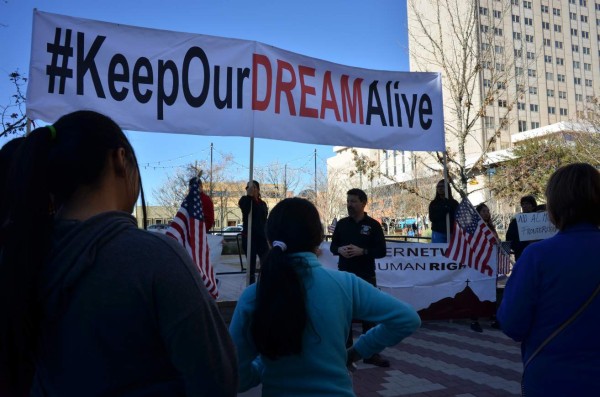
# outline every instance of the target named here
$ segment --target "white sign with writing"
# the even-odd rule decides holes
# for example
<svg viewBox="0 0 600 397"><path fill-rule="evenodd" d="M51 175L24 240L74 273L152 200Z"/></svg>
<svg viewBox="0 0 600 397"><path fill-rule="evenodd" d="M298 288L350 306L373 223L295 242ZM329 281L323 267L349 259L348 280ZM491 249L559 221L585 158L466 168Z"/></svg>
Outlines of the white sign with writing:
<svg viewBox="0 0 600 397"><path fill-rule="evenodd" d="M378 288L410 304L417 310L421 310L445 298L454 297L469 287L481 301L496 302L496 277L497 259L496 248L485 269L491 269L482 273L478 270L458 263L444 256L448 244L434 243L393 243L387 242L387 256L376 260L376 272ZM325 241L321 246L322 253L318 259L325 267L337 269L338 257L332 255L329 249L330 243Z"/></svg>
<svg viewBox="0 0 600 397"><path fill-rule="evenodd" d="M517 214L516 217L520 241L528 241L545 239L551 237L557 233L556 227L551 223L547 212L536 212L532 213L525 213Z"/></svg>

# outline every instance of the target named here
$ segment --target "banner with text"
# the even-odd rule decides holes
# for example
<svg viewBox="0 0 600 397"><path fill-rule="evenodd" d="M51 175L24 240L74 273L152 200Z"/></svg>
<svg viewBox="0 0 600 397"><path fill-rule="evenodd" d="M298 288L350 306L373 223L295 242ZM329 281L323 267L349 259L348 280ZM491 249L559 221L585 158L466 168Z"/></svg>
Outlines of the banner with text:
<svg viewBox="0 0 600 397"><path fill-rule="evenodd" d="M551 223L547 212L536 212L532 213L521 213L516 215L519 237L520 241L525 241L542 240L551 237L557 233L557 228Z"/></svg>
<svg viewBox="0 0 600 397"><path fill-rule="evenodd" d="M496 299L496 281L497 257L495 248L488 265L494 270L492 274L482 274L480 271L455 262L443 256L448 244L394 243L387 242L387 256L376 260L376 272L378 288L412 305L424 320L436 319L467 318L474 316L488 316L495 313ZM320 261L326 267L337 269L337 258L329 252L330 242L324 242L321 247Z"/></svg>
<svg viewBox="0 0 600 397"><path fill-rule="evenodd" d="M111 117L123 128L129 130L223 136L247 136L307 143L373 148L431 151L445 151L441 77L439 73L418 73L379 71L346 66L293 53L257 42L136 27L41 12L36 10L34 16L27 107L27 117L52 122L62 115L80 109L96 110Z"/></svg>

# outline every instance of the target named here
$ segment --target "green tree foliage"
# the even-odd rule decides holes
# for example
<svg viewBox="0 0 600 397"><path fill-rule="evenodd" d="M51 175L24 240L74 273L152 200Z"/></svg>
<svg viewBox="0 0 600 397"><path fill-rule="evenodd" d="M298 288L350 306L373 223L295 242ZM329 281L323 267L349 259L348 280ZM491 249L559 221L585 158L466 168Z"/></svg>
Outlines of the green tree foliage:
<svg viewBox="0 0 600 397"><path fill-rule="evenodd" d="M544 202L544 193L547 182L552 173L562 166L576 162L586 162L598 167L600 163L600 134L585 132L565 132L541 139L534 139L522 142L515 147L510 158L503 162L491 179L490 186L493 191L494 197L498 199L504 199L513 205L519 202L521 196L532 194Z"/></svg>

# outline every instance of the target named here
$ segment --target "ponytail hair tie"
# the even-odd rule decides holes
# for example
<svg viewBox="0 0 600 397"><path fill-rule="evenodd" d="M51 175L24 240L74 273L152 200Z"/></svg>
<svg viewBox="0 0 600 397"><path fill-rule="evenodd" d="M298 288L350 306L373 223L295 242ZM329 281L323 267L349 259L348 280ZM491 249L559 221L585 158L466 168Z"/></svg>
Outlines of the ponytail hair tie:
<svg viewBox="0 0 600 397"><path fill-rule="evenodd" d="M50 131L50 134L51 140L55 140L57 135L57 133L56 128L52 125L47 125L47 127Z"/></svg>
<svg viewBox="0 0 600 397"><path fill-rule="evenodd" d="M283 253L285 250L286 252L287 246L284 242L280 241L273 241L272 246L275 247L279 247Z"/></svg>

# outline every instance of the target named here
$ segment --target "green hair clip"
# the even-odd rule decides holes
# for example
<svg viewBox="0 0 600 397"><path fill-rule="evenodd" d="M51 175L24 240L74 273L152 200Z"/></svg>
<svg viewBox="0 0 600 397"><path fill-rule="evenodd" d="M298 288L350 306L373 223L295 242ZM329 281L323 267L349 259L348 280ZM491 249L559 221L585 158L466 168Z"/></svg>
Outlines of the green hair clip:
<svg viewBox="0 0 600 397"><path fill-rule="evenodd" d="M57 132L55 127L52 125L47 125L47 127L50 131L51 135L51 139L54 140L56 139Z"/></svg>

